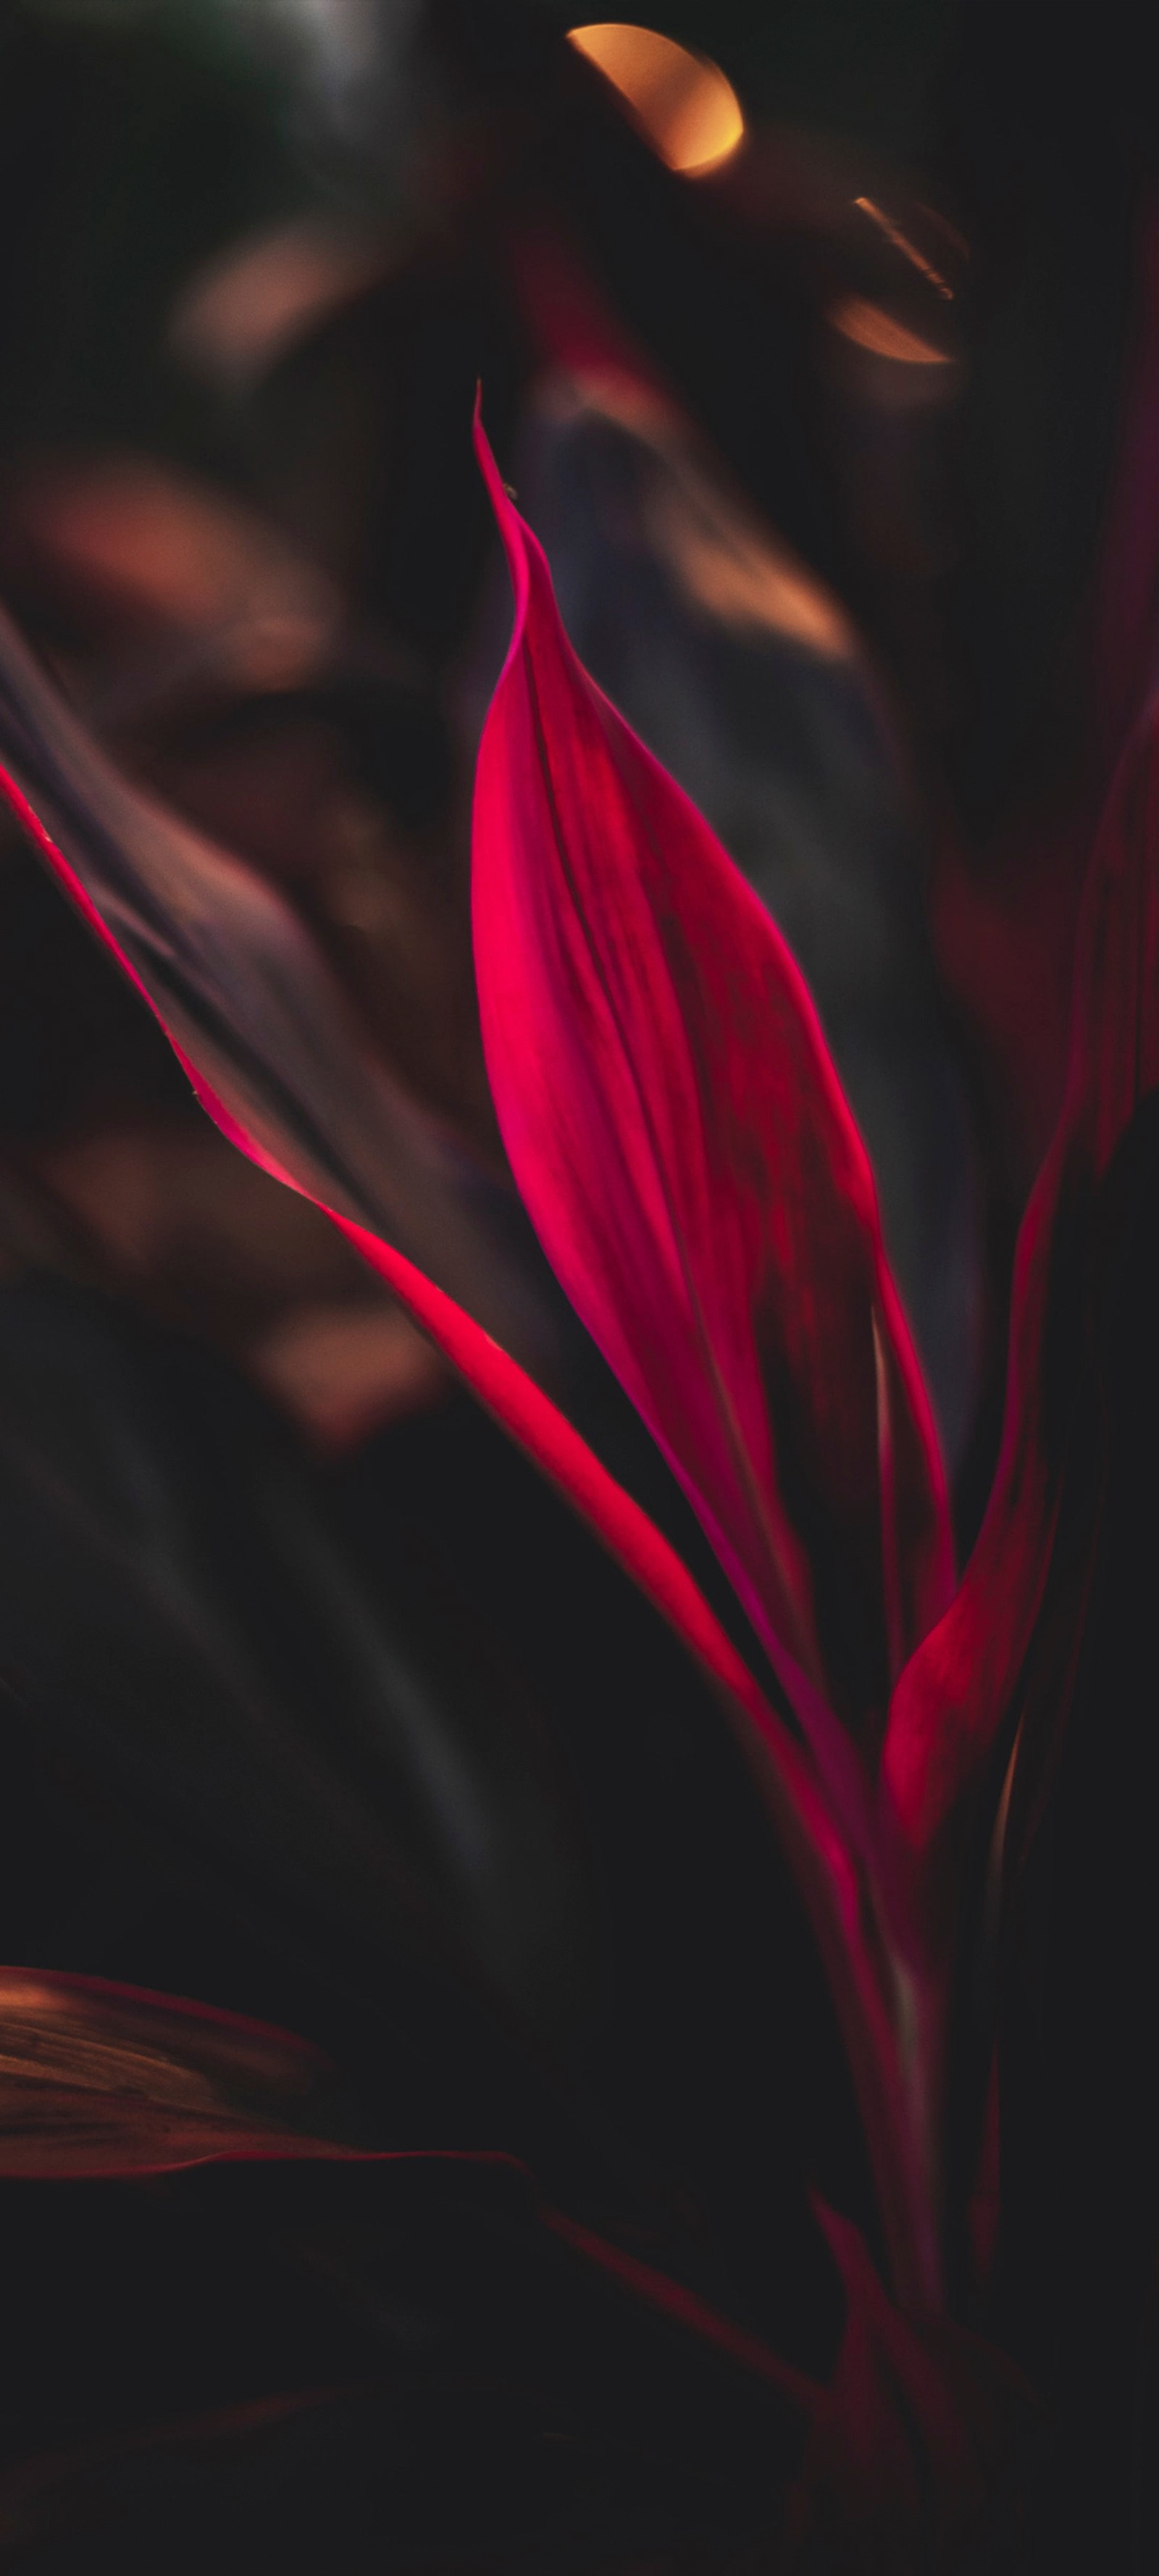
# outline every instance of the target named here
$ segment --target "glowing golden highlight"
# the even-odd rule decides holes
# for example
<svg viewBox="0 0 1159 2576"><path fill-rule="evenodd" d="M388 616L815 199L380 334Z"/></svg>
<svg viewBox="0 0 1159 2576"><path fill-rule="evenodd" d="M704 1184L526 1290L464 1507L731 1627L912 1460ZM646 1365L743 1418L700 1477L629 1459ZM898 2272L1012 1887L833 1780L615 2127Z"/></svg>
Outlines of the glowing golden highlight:
<svg viewBox="0 0 1159 2576"><path fill-rule="evenodd" d="M620 94L649 143L668 167L687 176L703 176L723 165L737 149L746 130L739 100L725 75L715 64L656 31L628 24L603 23L571 29L568 42L597 67Z"/></svg>
<svg viewBox="0 0 1159 2576"><path fill-rule="evenodd" d="M913 366L945 366L952 363L948 355L904 326L882 308L861 298L847 297L832 308L829 318L834 327L845 337L876 355Z"/></svg>

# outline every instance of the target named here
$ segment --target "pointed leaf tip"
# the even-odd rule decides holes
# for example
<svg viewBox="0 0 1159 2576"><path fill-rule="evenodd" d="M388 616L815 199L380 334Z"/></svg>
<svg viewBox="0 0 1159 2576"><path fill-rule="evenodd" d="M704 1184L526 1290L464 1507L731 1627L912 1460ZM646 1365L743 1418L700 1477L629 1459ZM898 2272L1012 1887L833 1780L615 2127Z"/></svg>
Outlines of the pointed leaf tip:
<svg viewBox="0 0 1159 2576"><path fill-rule="evenodd" d="M514 581L515 628L478 754L473 847L474 936L485 1050L496 1109L518 1187L561 1283L678 1475L831 1776L843 1767L825 1703L870 1743L882 1721L890 1678L948 1599L951 1565L944 1481L930 1409L884 1255L871 1173L800 974L773 923L698 813L589 679L566 641L543 552L505 493L477 417L475 442Z"/></svg>

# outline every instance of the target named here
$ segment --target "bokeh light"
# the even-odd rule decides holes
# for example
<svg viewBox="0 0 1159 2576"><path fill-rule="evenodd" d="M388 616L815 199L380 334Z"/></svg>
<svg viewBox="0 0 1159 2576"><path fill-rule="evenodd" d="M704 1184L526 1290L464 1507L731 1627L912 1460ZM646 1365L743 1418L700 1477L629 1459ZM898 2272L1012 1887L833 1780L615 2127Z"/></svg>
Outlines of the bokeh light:
<svg viewBox="0 0 1159 2576"><path fill-rule="evenodd" d="M832 309L829 320L844 337L877 356L910 366L943 367L952 363L948 355L904 325L882 307L861 297L842 298Z"/></svg>
<svg viewBox="0 0 1159 2576"><path fill-rule="evenodd" d="M716 64L656 31L611 21L570 30L569 42L598 68L621 95L650 144L670 168L686 176L703 176L722 166L737 151L745 132L743 112L733 87Z"/></svg>

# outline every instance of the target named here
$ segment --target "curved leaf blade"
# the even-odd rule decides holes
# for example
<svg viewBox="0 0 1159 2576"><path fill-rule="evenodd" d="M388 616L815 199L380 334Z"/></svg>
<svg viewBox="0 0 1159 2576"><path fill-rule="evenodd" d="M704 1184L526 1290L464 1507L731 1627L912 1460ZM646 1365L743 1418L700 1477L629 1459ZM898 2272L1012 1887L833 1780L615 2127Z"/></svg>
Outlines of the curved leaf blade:
<svg viewBox="0 0 1159 2576"><path fill-rule="evenodd" d="M511 1189L365 1050L337 985L291 905L270 882L127 779L109 759L0 611L0 753L11 781L9 801L23 820L36 813L41 851L92 925L100 918L132 979L177 1046L182 1062L226 1104L238 1130L253 1139L263 1169L287 1173L309 1194L376 1229L434 1277L549 1386L567 1374L558 1293Z"/></svg>
<svg viewBox="0 0 1159 2576"><path fill-rule="evenodd" d="M327 2088L333 2071L322 2054L295 2035L197 2002L52 1970L0 1967L0 2180L105 2181L174 2173L209 2162L306 2161L380 2167L385 2188L426 2171L437 2195L445 2180L453 2193L474 2176L506 2208L566 2248L579 2267L613 2282L627 2299L776 2389L808 2417L820 2403L820 2388L754 2335L671 2278L540 2200L528 2169L510 2155L492 2151L384 2150L348 2142L338 2135Z"/></svg>
<svg viewBox="0 0 1159 2576"><path fill-rule="evenodd" d="M543 551L507 500L480 428L476 439L516 589L516 628L480 746L474 816L474 933L485 1051L499 1121L518 1186L558 1278L677 1474L776 1668L839 1797L855 1798L826 1702L870 1745L881 1722L890 1678L949 1597L950 1553L943 1475L928 1400L885 1259L871 1174L802 980L773 923L699 815L587 677L563 634Z"/></svg>
<svg viewBox="0 0 1159 2576"><path fill-rule="evenodd" d="M318 1195L316 1202L365 1258L486 1405L581 1514L674 1629L721 1691L723 1705L777 1828L818 1939L851 2060L899 2280L929 2285L938 2271L925 2202L921 2145L898 2079L895 2036L875 1952L866 1935L861 1870L803 1751L760 1689L678 1554L531 1376L468 1312L391 1243ZM87 923L161 1023L204 1108L227 1139L273 1177L313 1198L315 1192L216 1086L163 1007L16 779L0 767L0 792Z"/></svg>
<svg viewBox="0 0 1159 2576"><path fill-rule="evenodd" d="M0 1969L0 2176L9 2179L93 2179L168 2171L223 2157L317 2157L342 2160L360 2152L327 2133L327 2061L304 2041L232 2014L94 1979L20 1967Z"/></svg>

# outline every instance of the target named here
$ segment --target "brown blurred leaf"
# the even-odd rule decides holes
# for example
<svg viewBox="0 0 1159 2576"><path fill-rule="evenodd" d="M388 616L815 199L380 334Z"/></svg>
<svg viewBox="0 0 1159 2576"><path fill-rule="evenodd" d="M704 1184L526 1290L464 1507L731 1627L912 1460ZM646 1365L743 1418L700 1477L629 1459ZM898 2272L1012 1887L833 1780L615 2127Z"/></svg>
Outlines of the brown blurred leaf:
<svg viewBox="0 0 1159 2576"><path fill-rule="evenodd" d="M292 2036L203 2006L48 1971L0 1968L0 2177L75 2179L167 2170L219 2156L344 2157L358 2151L309 2130L312 2119L324 2128L332 2118L326 2103L327 2060Z"/></svg>

